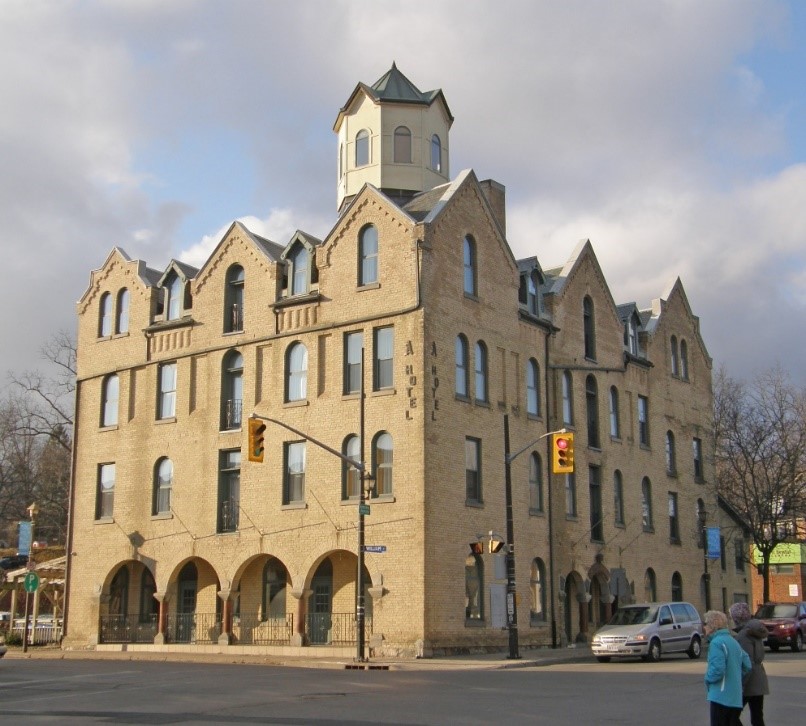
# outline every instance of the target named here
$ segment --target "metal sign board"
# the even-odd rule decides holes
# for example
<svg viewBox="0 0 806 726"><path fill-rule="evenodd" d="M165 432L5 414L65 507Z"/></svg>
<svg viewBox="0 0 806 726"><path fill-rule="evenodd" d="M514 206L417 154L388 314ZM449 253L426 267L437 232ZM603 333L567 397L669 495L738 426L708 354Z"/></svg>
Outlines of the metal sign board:
<svg viewBox="0 0 806 726"><path fill-rule="evenodd" d="M33 571L29 571L24 578L24 588L27 593L31 594L36 592L39 586L39 577L37 573Z"/></svg>
<svg viewBox="0 0 806 726"><path fill-rule="evenodd" d="M707 559L721 559L721 552L720 527L707 527L706 533L707 535Z"/></svg>
<svg viewBox="0 0 806 726"><path fill-rule="evenodd" d="M364 504L360 504L359 507L359 514L365 516L370 514L370 505Z"/></svg>
<svg viewBox="0 0 806 726"><path fill-rule="evenodd" d="M384 545L363 545L363 551L369 553L384 553L387 551L387 547Z"/></svg>

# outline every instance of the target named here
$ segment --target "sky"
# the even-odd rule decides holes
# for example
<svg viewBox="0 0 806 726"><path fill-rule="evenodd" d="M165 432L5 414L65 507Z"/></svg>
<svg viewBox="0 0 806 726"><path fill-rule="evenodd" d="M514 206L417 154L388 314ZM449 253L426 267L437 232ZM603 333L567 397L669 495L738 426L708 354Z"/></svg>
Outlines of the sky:
<svg viewBox="0 0 806 726"><path fill-rule="evenodd" d="M336 222L336 115L358 82L375 83L394 63L421 91L442 88L455 119L450 138L451 174L470 168L507 186L507 238L516 258L536 255L544 269L564 264L581 239L590 239L616 301L648 307L680 276L715 367L741 379L779 364L799 386L806 381L806 2L778 0L404 0L0 0L0 223L2 230L0 276L0 372L42 368L41 349L57 331L76 331L76 303L113 246L161 271L172 257L200 266L233 220L283 245L298 228L322 239Z"/></svg>

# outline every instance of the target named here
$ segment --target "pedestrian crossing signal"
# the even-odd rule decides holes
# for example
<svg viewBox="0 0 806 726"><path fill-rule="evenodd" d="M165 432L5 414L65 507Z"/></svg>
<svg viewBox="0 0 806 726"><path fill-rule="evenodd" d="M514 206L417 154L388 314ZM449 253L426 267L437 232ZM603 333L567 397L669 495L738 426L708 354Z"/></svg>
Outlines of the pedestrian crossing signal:
<svg viewBox="0 0 806 726"><path fill-rule="evenodd" d="M264 459L264 433L267 425L261 420L257 418L250 418L248 421L248 461L262 463Z"/></svg>

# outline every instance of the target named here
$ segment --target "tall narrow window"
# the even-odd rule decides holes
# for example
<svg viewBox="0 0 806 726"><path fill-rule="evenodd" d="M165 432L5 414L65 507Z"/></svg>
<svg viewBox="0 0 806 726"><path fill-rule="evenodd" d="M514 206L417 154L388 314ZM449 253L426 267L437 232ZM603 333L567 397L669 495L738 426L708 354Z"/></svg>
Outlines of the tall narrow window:
<svg viewBox="0 0 806 726"><path fill-rule="evenodd" d="M683 602L683 587L682 578L679 572L675 571L672 576L671 587L671 598L673 602Z"/></svg>
<svg viewBox="0 0 806 726"><path fill-rule="evenodd" d="M598 393L598 386L594 375L588 375L586 379L586 413L588 441L588 446L592 448L601 448L599 428Z"/></svg>
<svg viewBox="0 0 806 726"><path fill-rule="evenodd" d="M285 471L283 495L283 504L302 503L305 497L306 446L305 441L301 442L291 442L285 444Z"/></svg>
<svg viewBox="0 0 806 726"><path fill-rule="evenodd" d="M589 466L589 489L590 511L590 525L591 541L598 542L604 542L603 514L602 503L601 471L599 467Z"/></svg>
<svg viewBox="0 0 806 726"><path fill-rule="evenodd" d="M639 353L638 342L638 326L634 315L630 315L627 324L627 329L626 333L627 341L627 348L629 353L637 357Z"/></svg>
<svg viewBox="0 0 806 726"><path fill-rule="evenodd" d="M243 392L243 356L237 351L228 351L223 361L222 390L222 430L237 429L241 427L242 420Z"/></svg>
<svg viewBox="0 0 806 726"><path fill-rule="evenodd" d="M625 522L624 515L624 505L623 482L622 475L619 470L615 470L613 478L614 486L614 523L618 526L624 526Z"/></svg>
<svg viewBox="0 0 806 726"><path fill-rule="evenodd" d="M359 470L355 467L343 462L343 490L342 499L359 499L361 492L361 479ZM361 461L360 442L359 436L353 435L349 435L345 441L343 449L343 454L353 461L357 463Z"/></svg>
<svg viewBox="0 0 806 726"><path fill-rule="evenodd" d="M438 135L434 134L431 140L431 168L437 172L442 172L441 147L441 142Z"/></svg>
<svg viewBox="0 0 806 726"><path fill-rule="evenodd" d="M165 304L165 320L178 320L180 316L182 308L182 282L176 274L173 274L168 281L165 293L166 297Z"/></svg>
<svg viewBox="0 0 806 726"><path fill-rule="evenodd" d="M99 310L99 314L98 337L106 337L112 334L112 298L110 293L106 292L100 297Z"/></svg>
<svg viewBox="0 0 806 726"><path fill-rule="evenodd" d="M306 294L309 290L310 255L306 247L300 243L290 256L291 262L291 295L293 296Z"/></svg>
<svg viewBox="0 0 806 726"><path fill-rule="evenodd" d="M544 562L540 558L536 558L532 561L530 581L530 594L531 598L530 611L530 622L533 624L544 623L547 621L547 605L546 570Z"/></svg>
<svg viewBox="0 0 806 726"><path fill-rule="evenodd" d="M159 386L158 419L167 419L174 418L176 414L177 369L177 364L174 362L160 365L159 370Z"/></svg>
<svg viewBox="0 0 806 726"><path fill-rule="evenodd" d="M170 459L166 458L162 458L157 463L155 470L152 504L152 515L156 515L170 512L171 506L171 496L173 481L173 465Z"/></svg>
<svg viewBox="0 0 806 726"><path fill-rule="evenodd" d="M475 554L471 554L466 558L465 571L465 586L466 590L465 595L466 611L465 616L467 621L484 621L484 588L483 561L480 555Z"/></svg>
<svg viewBox="0 0 806 726"><path fill-rule="evenodd" d="M692 439L693 451L694 475L695 480L700 481L704 479L703 459L702 440L696 437Z"/></svg>
<svg viewBox="0 0 806 726"><path fill-rule="evenodd" d="M476 246L474 240L469 236L465 236L463 243L464 292L466 295L477 296L477 291Z"/></svg>
<svg viewBox="0 0 806 726"><path fill-rule="evenodd" d="M412 159L412 139L411 132L406 126L400 126L395 129L394 134L394 163L411 163Z"/></svg>
<svg viewBox="0 0 806 726"><path fill-rule="evenodd" d="M116 465L112 463L103 464L98 467L98 475L96 505L96 519L103 519L112 518L114 509L114 501L116 470Z"/></svg>
<svg viewBox="0 0 806 726"><path fill-rule="evenodd" d="M286 357L286 368L287 372L286 381L286 401L289 402L306 400L307 394L307 382L308 356L306 347L301 342L295 342L289 348Z"/></svg>
<svg viewBox="0 0 806 726"><path fill-rule="evenodd" d="M587 295L583 300L583 322L584 344L584 357L591 360L596 360L595 331L594 306L591 298Z"/></svg>
<svg viewBox="0 0 806 726"><path fill-rule="evenodd" d="M239 524L240 502L240 478L241 456L240 450L225 450L220 452L219 469L218 526L217 531L220 533L237 531Z"/></svg>
<svg viewBox="0 0 806 726"><path fill-rule="evenodd" d="M466 490L466 499L467 503L479 504L482 500L481 483L481 441L475 438L467 437L465 441Z"/></svg>
<svg viewBox="0 0 806 726"><path fill-rule="evenodd" d="M157 591L156 584L152 573L148 568L144 568L141 576L140 587L140 597L139 616L138 621L141 623L152 623L156 626L156 620L159 610L159 603L154 597Z"/></svg>
<svg viewBox="0 0 806 726"><path fill-rule="evenodd" d="M644 531L653 531L654 527L653 522L652 499L652 493L650 480L645 476L642 481L641 490L642 498L641 502L642 506L642 525Z"/></svg>
<svg viewBox="0 0 806 726"><path fill-rule="evenodd" d="M263 592L261 606L262 620L279 620L284 622L286 618L286 598L288 575L286 568L281 562L275 559L271 559L265 565L263 571Z"/></svg>
<svg viewBox="0 0 806 726"><path fill-rule="evenodd" d="M534 273L528 276L526 281L527 291L527 309L529 313L535 316L538 316L540 311L539 308L538 287L536 277Z"/></svg>
<svg viewBox="0 0 806 726"><path fill-rule="evenodd" d="M672 475L676 475L676 462L675 439L672 431L667 431L666 436L665 452L666 454L666 466L667 474Z"/></svg>
<svg viewBox="0 0 806 726"><path fill-rule="evenodd" d="M362 359L363 345L363 332L354 332L345 334L344 339L344 394L354 394L360 392L361 386Z"/></svg>
<svg viewBox="0 0 806 726"><path fill-rule="evenodd" d="M370 163L370 138L367 130L361 130L356 134L355 149L355 166L358 167L364 166Z"/></svg>
<svg viewBox="0 0 806 726"><path fill-rule="evenodd" d="M116 316L115 333L120 334L128 333L129 328L129 314L130 294L127 288L123 288L118 293L116 303Z"/></svg>
<svg viewBox="0 0 806 726"><path fill-rule="evenodd" d="M645 602L655 602L657 599L657 591L656 576L654 571L652 568L648 568L645 574L644 583Z"/></svg>
<svg viewBox="0 0 806 726"><path fill-rule="evenodd" d="M118 424L119 391L119 377L115 374L111 374L105 378L103 382L102 399L102 406L101 427L114 426Z"/></svg>
<svg viewBox="0 0 806 726"><path fill-rule="evenodd" d="M457 396L464 397L469 397L468 378L468 343L467 338L461 334L457 336L455 344L455 392Z"/></svg>
<svg viewBox="0 0 806 726"><path fill-rule="evenodd" d="M669 535L671 543L680 543L680 533L678 509L678 496L676 492L668 492Z"/></svg>
<svg viewBox="0 0 806 726"><path fill-rule="evenodd" d="M683 380L688 381L689 379L689 364L688 359L687 344L685 340L680 340L680 375Z"/></svg>
<svg viewBox="0 0 806 726"><path fill-rule="evenodd" d="M378 237L377 228L372 225L368 225L361 230L359 246L360 250L359 271L359 285L361 286L378 283Z"/></svg>
<svg viewBox="0 0 806 726"><path fill-rule="evenodd" d="M527 414L533 416L540 416L539 378L539 368L536 359L530 359L527 363L526 377L527 407Z"/></svg>
<svg viewBox="0 0 806 726"><path fill-rule="evenodd" d="M616 439L620 438L619 396L616 386L612 386L610 389L609 404L609 411L610 433L611 437Z"/></svg>
<svg viewBox="0 0 806 726"><path fill-rule="evenodd" d="M572 426L574 422L573 417L573 398L572 379L570 371L565 371L562 376L562 402L563 424Z"/></svg>
<svg viewBox="0 0 806 726"><path fill-rule="evenodd" d="M679 377L679 371L678 342L676 336L672 335L670 339L670 359L671 373L673 377Z"/></svg>
<svg viewBox="0 0 806 726"><path fill-rule="evenodd" d="M637 400L638 412L638 425L639 443L643 446L649 446L649 430L648 407L648 400L646 396L639 395Z"/></svg>
<svg viewBox="0 0 806 726"><path fill-rule="evenodd" d="M393 387L394 339L394 330L392 327L376 328L374 334L374 370L373 374L374 390L389 389Z"/></svg>
<svg viewBox="0 0 806 726"><path fill-rule="evenodd" d="M532 453L529 458L529 486L530 508L530 512L544 512L543 495L542 468L540 457L537 453Z"/></svg>
<svg viewBox="0 0 806 726"><path fill-rule="evenodd" d="M566 516L573 517L577 517L577 504L575 473L570 473L565 475L565 494Z"/></svg>
<svg viewBox="0 0 806 726"><path fill-rule="evenodd" d="M489 402L488 389L488 370L487 349L485 344L480 340L475 347L475 397L477 401L484 402Z"/></svg>
<svg viewBox="0 0 806 726"><path fill-rule="evenodd" d="M373 467L376 478L374 490L374 495L378 497L391 496L393 493L393 443L391 435L385 432L380 432L374 439L372 452L373 460Z"/></svg>
<svg viewBox="0 0 806 726"><path fill-rule="evenodd" d="M243 267L239 265L233 265L227 271L226 280L224 326L224 332L239 332L243 330L244 318L244 291L245 275Z"/></svg>

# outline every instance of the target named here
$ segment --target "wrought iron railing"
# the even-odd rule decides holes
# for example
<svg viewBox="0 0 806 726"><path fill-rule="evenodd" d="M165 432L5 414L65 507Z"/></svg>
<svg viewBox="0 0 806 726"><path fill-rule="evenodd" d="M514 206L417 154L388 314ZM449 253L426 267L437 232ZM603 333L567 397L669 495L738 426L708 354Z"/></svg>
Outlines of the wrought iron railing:
<svg viewBox="0 0 806 726"><path fill-rule="evenodd" d="M101 643L153 643L158 630L157 615L152 614L147 616L133 615L107 615L101 616L99 639Z"/></svg>
<svg viewBox="0 0 806 726"><path fill-rule="evenodd" d="M237 616L233 618L232 633L234 642L243 645L285 645L290 644L293 633L294 621L293 614L287 614L283 617L262 620L257 616Z"/></svg>
<svg viewBox="0 0 806 726"><path fill-rule="evenodd" d="M222 625L220 616L215 613L185 613L181 614L168 614L165 637L167 641L175 643L210 644L215 644L222 632Z"/></svg>
<svg viewBox="0 0 806 726"><path fill-rule="evenodd" d="M240 428L242 423L242 399L229 399L225 401L223 428L226 430Z"/></svg>
<svg viewBox="0 0 806 726"><path fill-rule="evenodd" d="M236 500L226 500L220 503L220 525L219 532L223 533L228 532L233 532L237 531L239 523L239 502Z"/></svg>
<svg viewBox="0 0 806 726"><path fill-rule="evenodd" d="M354 613L308 613L306 620L306 634L311 645L335 645L340 646L356 644L356 621ZM372 616L365 616L365 634L370 635L372 631Z"/></svg>

